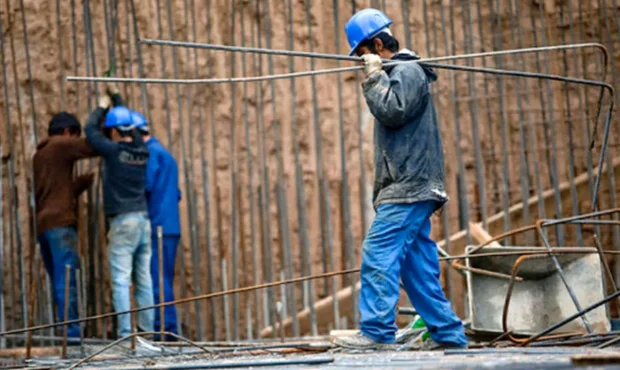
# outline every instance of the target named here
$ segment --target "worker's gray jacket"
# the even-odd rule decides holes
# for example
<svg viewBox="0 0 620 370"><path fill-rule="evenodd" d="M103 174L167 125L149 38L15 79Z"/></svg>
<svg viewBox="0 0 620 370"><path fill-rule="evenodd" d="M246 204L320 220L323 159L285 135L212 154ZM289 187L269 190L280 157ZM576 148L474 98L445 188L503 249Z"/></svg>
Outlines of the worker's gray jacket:
<svg viewBox="0 0 620 370"><path fill-rule="evenodd" d="M374 207L388 203L411 203L429 200L435 200L439 209L448 199L444 185L444 166L442 144L435 110L429 84L437 79L436 73L428 67L423 67L416 63L404 63L393 66L385 66L383 71L373 73L363 83L363 91L368 107L376 120L374 130L375 155L375 176L373 194ZM407 50L402 50L392 58L398 60L409 60L420 59L417 55Z"/></svg>

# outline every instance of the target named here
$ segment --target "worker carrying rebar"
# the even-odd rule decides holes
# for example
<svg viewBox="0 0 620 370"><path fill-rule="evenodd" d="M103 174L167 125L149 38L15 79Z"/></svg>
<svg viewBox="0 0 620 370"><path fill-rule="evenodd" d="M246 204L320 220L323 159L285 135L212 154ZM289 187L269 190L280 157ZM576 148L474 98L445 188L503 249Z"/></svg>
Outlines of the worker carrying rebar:
<svg viewBox="0 0 620 370"><path fill-rule="evenodd" d="M92 184L94 176L90 173L74 177L74 164L81 159L95 156L96 152L81 135L82 128L76 117L68 112L59 112L50 120L48 128L48 137L39 143L33 159L33 171L35 188L36 218L39 245L45 268L51 281L53 297L57 310L57 321L65 321L65 288L68 283L68 320L78 319L76 280L76 270L79 266L77 223L77 197ZM78 323L68 326L67 333L69 337L80 338L80 328ZM66 282L66 266L70 266L70 280Z"/></svg>
<svg viewBox="0 0 620 370"><path fill-rule="evenodd" d="M359 349L380 347L394 342L397 328L395 324L395 311L399 296L399 277L411 302L426 324L432 338L424 342L421 349L460 348L468 346L462 323L453 311L449 301L445 297L439 280L440 272L437 245L430 237L431 225L430 217L444 205L448 199L444 185L444 169L442 145L430 86L438 77L433 70L417 63L403 63L384 66L382 60L409 61L420 59L414 52L399 48L399 43L388 27L393 23L384 13L375 9L365 9L355 14L346 24L345 30L351 49L349 55L357 54L363 59L365 76L362 86L367 105L375 118L374 131L374 180L373 200L376 216L363 243L360 298L361 332L354 336L338 338L335 343L343 347Z"/></svg>
<svg viewBox="0 0 620 370"><path fill-rule="evenodd" d="M181 193L178 182L178 165L172 154L151 134L148 123L144 116L138 112L132 111L133 126L141 133L149 151L146 176L146 192L149 217L152 229L151 239L152 243L151 274L153 285L154 302L159 303L160 299L159 275L159 256L157 228L162 227L163 293L165 302L174 301L174 282L176 255L181 235L179 205L181 198ZM178 334L176 309L174 305L165 307L164 316L164 330L171 333ZM155 310L155 331L161 331L160 311ZM174 337L166 335L165 341L176 341Z"/></svg>
<svg viewBox="0 0 620 370"><path fill-rule="evenodd" d="M146 176L146 169L149 153L140 133L133 127L131 111L123 106L112 107L111 95L118 95L118 88L110 83L106 93L99 98L98 106L90 115L84 130L88 141L103 159L103 181L104 211L109 222L108 243L109 265L112 283L113 306L116 312L126 311L130 309L130 285L133 281L135 298L138 308L153 305L152 282L150 272L151 248L151 227L149 221L145 190ZM138 331L154 331L154 310L139 311L137 325ZM131 334L131 321L128 313L117 317L117 334L120 338Z"/></svg>

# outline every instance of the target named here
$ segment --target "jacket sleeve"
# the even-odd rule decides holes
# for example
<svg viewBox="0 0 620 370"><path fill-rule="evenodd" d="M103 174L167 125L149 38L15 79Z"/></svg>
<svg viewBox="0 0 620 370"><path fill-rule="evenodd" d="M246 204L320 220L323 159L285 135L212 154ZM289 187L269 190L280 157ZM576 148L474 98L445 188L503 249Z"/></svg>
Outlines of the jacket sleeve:
<svg viewBox="0 0 620 370"><path fill-rule="evenodd" d="M393 129L397 129L405 125L428 93L428 83L422 68L416 65L396 67L390 76L383 70L370 76L364 81L362 85L365 98L370 111L380 124Z"/></svg>
<svg viewBox="0 0 620 370"><path fill-rule="evenodd" d="M77 176L73 183L73 188L74 194L75 196L79 196L80 194L91 186L93 181L93 177L92 174L87 174L85 175Z"/></svg>
<svg viewBox="0 0 620 370"><path fill-rule="evenodd" d="M147 162L146 175L146 191L148 196L151 193L154 185L155 180L157 177L157 173L159 169L158 156L152 150L149 154L149 158Z"/></svg>
<svg viewBox="0 0 620 370"><path fill-rule="evenodd" d="M104 108L97 107L90 115L85 126L85 131L87 142L104 157L114 155L118 152L118 144L104 136L99 127L99 123L105 112Z"/></svg>
<svg viewBox="0 0 620 370"><path fill-rule="evenodd" d="M124 106L125 106L124 100L120 94L112 94L111 97L113 107Z"/></svg>
<svg viewBox="0 0 620 370"><path fill-rule="evenodd" d="M63 147L63 152L67 156L69 160L74 161L78 160L97 156L97 151L89 144L85 138L65 137L63 141L61 142Z"/></svg>

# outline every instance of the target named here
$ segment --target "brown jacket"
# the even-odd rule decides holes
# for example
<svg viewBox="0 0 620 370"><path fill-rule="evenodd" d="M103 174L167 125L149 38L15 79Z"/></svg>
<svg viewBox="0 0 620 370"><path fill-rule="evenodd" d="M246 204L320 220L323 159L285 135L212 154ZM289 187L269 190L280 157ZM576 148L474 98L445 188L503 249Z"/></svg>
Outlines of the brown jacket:
<svg viewBox="0 0 620 370"><path fill-rule="evenodd" d="M76 197L90 186L93 180L92 174L79 176L74 179L73 174L74 161L89 157L93 157L96 153L84 138L57 135L49 137L40 142L33 159L33 165L37 218L37 230L39 234L57 227L75 225L77 221L76 214Z"/></svg>

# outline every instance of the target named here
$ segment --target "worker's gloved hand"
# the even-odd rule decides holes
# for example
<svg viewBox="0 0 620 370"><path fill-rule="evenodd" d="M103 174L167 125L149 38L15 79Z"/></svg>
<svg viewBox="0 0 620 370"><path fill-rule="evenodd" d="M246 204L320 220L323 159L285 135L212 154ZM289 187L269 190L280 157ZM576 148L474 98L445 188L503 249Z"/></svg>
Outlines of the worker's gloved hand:
<svg viewBox="0 0 620 370"><path fill-rule="evenodd" d="M120 91L116 83L112 82L108 82L106 85L106 92L110 95L119 94L120 92Z"/></svg>
<svg viewBox="0 0 620 370"><path fill-rule="evenodd" d="M374 54L366 54L362 56L362 58L364 62L364 69L366 76L367 77L368 77L374 73L382 70L382 61L380 57L378 55Z"/></svg>
<svg viewBox="0 0 620 370"><path fill-rule="evenodd" d="M109 95L108 94L104 94L100 96L98 102L98 107L105 109L109 108L112 104L112 101Z"/></svg>

